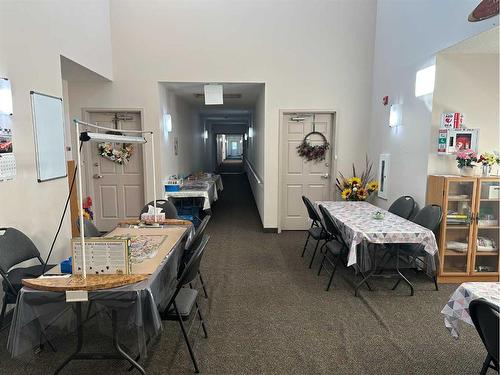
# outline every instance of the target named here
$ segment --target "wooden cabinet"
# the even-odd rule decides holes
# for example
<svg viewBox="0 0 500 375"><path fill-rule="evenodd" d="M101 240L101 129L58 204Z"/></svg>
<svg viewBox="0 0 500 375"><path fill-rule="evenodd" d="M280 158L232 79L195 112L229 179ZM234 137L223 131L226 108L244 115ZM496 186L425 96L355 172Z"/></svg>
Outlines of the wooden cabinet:
<svg viewBox="0 0 500 375"><path fill-rule="evenodd" d="M443 219L437 237L439 252L439 265L438 282L447 283L445 282L456 283L467 281L499 281L499 262L500 228L499 224L500 210L500 177L467 177L432 175L428 177L427 196L427 204L439 204L443 210Z"/></svg>

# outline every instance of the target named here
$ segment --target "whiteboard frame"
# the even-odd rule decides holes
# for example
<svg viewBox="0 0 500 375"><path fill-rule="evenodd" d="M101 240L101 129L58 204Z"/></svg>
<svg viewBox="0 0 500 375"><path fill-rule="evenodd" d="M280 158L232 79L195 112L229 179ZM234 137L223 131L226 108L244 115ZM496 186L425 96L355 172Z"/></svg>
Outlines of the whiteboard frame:
<svg viewBox="0 0 500 375"><path fill-rule="evenodd" d="M31 106L32 112L32 118L34 134L35 157L37 172L37 180L39 183L43 182L50 181L62 178L67 178L67 161L65 157L65 171L63 175L50 177L51 178L41 179L40 176L40 163L38 150L37 127L35 108L34 95L42 96L58 100L61 102L61 107L62 111L61 122L63 133L63 139L65 143L66 132L65 127L63 100L62 98L34 91L30 91ZM65 154L65 144L63 143L64 156Z"/></svg>

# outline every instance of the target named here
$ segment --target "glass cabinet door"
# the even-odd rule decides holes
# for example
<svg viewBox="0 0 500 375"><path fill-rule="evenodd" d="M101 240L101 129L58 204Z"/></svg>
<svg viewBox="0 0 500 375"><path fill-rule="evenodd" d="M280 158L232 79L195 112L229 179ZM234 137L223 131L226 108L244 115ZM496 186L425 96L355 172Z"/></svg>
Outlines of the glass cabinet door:
<svg viewBox="0 0 500 375"><path fill-rule="evenodd" d="M444 214L446 237L444 256L443 271L447 273L467 273L469 254L471 250L472 228L473 205L475 196L475 179L468 180L462 179L458 180L448 180L447 203L446 201L447 212Z"/></svg>
<svg viewBox="0 0 500 375"><path fill-rule="evenodd" d="M492 178L479 179L478 208L477 215L475 218L477 225L476 242L473 246L475 252L473 273L479 273L498 272L499 262L499 254L498 250L499 242L499 232L500 180Z"/></svg>

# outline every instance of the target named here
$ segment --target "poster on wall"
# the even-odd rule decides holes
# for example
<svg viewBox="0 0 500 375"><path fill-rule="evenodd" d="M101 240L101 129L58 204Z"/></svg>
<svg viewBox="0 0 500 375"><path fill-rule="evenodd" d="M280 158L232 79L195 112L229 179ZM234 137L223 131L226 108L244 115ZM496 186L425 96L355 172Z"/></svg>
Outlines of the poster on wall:
<svg viewBox="0 0 500 375"><path fill-rule="evenodd" d="M10 117L11 116L2 114L0 116L0 181L11 180L16 176L16 166L15 162L13 141Z"/></svg>

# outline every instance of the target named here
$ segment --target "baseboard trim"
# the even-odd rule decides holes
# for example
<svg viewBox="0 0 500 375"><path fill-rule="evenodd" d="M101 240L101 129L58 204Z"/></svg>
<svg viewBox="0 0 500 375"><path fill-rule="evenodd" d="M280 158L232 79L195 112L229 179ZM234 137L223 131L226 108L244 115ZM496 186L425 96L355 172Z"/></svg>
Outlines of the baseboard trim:
<svg viewBox="0 0 500 375"><path fill-rule="evenodd" d="M278 228L268 227L269 228L264 227L263 230L264 233L278 233Z"/></svg>

